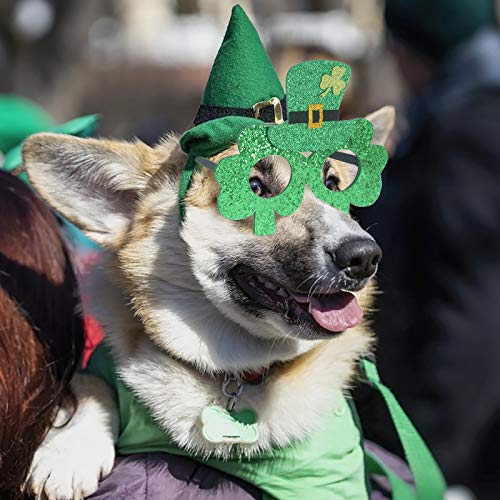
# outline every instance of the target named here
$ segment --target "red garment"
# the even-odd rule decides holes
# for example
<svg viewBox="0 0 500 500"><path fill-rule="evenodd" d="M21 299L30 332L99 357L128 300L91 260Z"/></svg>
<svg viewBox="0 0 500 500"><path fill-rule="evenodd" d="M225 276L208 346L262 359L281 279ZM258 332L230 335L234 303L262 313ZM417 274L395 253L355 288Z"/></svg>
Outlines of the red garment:
<svg viewBox="0 0 500 500"><path fill-rule="evenodd" d="M99 322L91 315L86 312L86 304L89 298L82 295L82 302L84 313L84 324L85 338L82 362L82 367L85 368L92 353L97 346L104 339L104 332ZM79 252L77 248L74 257L74 261L80 283L84 282L87 275L95 264L100 260L100 253L97 251L90 251Z"/></svg>
<svg viewBox="0 0 500 500"><path fill-rule="evenodd" d="M94 317L90 315L84 315L84 319L85 339L83 356L82 363L82 367L85 368L92 353L97 346L101 342L104 337L104 333L102 327Z"/></svg>

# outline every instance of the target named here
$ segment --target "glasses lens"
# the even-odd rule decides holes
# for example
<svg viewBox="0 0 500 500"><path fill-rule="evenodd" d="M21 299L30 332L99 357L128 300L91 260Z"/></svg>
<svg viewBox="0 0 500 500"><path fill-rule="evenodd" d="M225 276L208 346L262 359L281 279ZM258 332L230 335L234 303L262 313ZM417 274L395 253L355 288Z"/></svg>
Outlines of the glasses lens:
<svg viewBox="0 0 500 500"><path fill-rule="evenodd" d="M359 161L355 154L349 150L340 150L332 153L324 162L322 170L323 183L329 190L336 191L341 191L347 189L355 180L358 174L359 165Z"/></svg>
<svg viewBox="0 0 500 500"><path fill-rule="evenodd" d="M284 191L290 182L292 170L289 161L281 155L269 155L258 161L253 167L250 173L249 180L249 184L254 194L260 197L271 198L278 195Z"/></svg>

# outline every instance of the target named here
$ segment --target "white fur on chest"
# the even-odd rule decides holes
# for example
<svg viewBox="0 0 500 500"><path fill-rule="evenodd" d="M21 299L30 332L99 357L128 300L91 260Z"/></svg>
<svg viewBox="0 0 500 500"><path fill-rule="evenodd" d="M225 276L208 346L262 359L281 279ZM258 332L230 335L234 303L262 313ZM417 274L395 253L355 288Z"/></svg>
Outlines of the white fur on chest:
<svg viewBox="0 0 500 500"><path fill-rule="evenodd" d="M335 345L325 345L312 362L296 372L278 376L271 372L262 385L244 385L243 392L238 400L236 409L253 408L258 416L259 440L253 445L210 444L201 435L201 414L204 408L214 404L226 407L227 399L222 392L222 376L214 377L203 375L186 365L162 353L145 337L133 357L125 358L119 362L118 372L126 384L146 406L159 424L169 432L179 446L199 454L227 457L237 445L240 452L249 457L273 445L285 446L293 440L301 440L319 428L325 414L334 408L341 390L345 388L350 369L347 365L349 361L340 354L337 363L327 355L335 352Z"/></svg>

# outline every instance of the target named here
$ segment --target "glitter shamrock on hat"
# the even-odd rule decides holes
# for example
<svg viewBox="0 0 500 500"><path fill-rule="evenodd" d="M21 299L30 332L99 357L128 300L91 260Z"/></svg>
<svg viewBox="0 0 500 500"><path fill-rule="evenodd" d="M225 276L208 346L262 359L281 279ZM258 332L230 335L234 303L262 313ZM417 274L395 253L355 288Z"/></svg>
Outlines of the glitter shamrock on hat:
<svg viewBox="0 0 500 500"><path fill-rule="evenodd" d="M224 41L218 54L196 120L197 125L183 136L180 144L190 157L184 173L180 191L181 205L196 163L215 170L215 176L221 188L218 198L218 207L221 214L232 221L254 216L254 231L256 235L274 234L275 228L275 214L288 217L301 205L306 184L317 198L343 211L348 212L350 205L367 206L376 201L382 189L381 173L387 161L386 148L370 143L373 135L373 126L366 118L339 121L339 108L350 77L350 67L343 63L325 60L308 61L294 66L289 70L286 80L286 112L281 86L255 30L241 8L235 6ZM270 155L278 155L287 159L291 167L291 176L287 187L279 194L270 198L259 197L252 190L249 183L250 172L258 161ZM359 171L355 179L344 191L331 191L323 183L323 166L326 160L345 150L352 151ZM209 162L208 157L230 146L236 139L238 143L239 154L225 158L216 165ZM287 116L287 121L283 122L282 116Z"/></svg>

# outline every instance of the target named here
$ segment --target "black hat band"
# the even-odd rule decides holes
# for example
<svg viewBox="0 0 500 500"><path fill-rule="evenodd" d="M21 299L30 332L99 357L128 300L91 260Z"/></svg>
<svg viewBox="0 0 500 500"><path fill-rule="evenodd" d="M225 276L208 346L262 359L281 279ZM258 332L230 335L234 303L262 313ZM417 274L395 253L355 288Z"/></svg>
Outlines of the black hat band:
<svg viewBox="0 0 500 500"><path fill-rule="evenodd" d="M205 122L224 117L235 116L251 118L255 118L255 112L254 108L237 108L220 106L202 105L199 108L196 116L194 120L194 125L199 125ZM258 118L267 123L275 123L275 113L272 105L269 106L263 107L259 110ZM286 116L286 97L280 100L283 116Z"/></svg>

